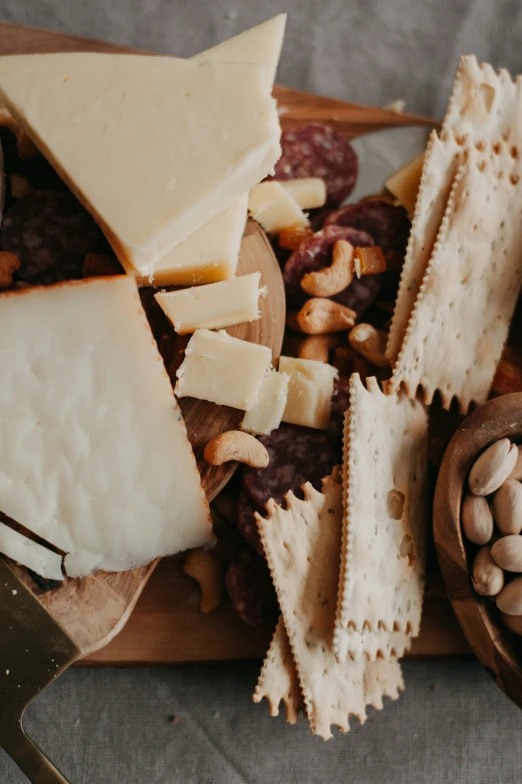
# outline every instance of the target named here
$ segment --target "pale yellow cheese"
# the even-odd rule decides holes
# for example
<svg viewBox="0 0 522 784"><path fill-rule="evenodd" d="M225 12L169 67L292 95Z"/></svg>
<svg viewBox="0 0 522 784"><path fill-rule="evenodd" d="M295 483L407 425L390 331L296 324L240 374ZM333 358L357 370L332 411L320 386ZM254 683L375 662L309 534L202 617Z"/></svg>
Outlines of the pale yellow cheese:
<svg viewBox="0 0 522 784"><path fill-rule="evenodd" d="M56 553L0 522L0 551L16 562L29 568L46 579L53 580L63 580L62 563L62 557Z"/></svg>
<svg viewBox="0 0 522 784"><path fill-rule="evenodd" d="M150 277L158 261L271 172L280 154L280 132L276 107L268 89L264 65L252 63L195 62L163 57L116 54L73 53L5 56L0 58L0 97L59 173L100 223L125 269Z"/></svg>
<svg viewBox="0 0 522 784"><path fill-rule="evenodd" d="M177 334L185 334L193 332L199 328L216 329L256 320L260 317L258 301L260 294L259 284L261 276L259 272L215 283L169 292L158 292L154 297L173 325Z"/></svg>
<svg viewBox="0 0 522 784"><path fill-rule="evenodd" d="M281 183L274 181L267 181L257 185L250 191L248 207L251 216L269 233L277 233L288 227L303 227L308 225L308 220L296 201L290 193L282 187Z"/></svg>
<svg viewBox="0 0 522 784"><path fill-rule="evenodd" d="M241 425L241 429L253 434L267 435L280 426L287 401L289 378L288 374L271 370L264 376L256 405L246 413Z"/></svg>
<svg viewBox="0 0 522 784"><path fill-rule="evenodd" d="M232 337L223 330L215 332L205 329L199 329L194 332L186 348L184 361L178 369L175 392L178 397L189 396L247 411L257 403L259 393L264 376L271 364L271 352L269 348Z"/></svg>
<svg viewBox="0 0 522 784"><path fill-rule="evenodd" d="M0 296L0 361L4 371L0 394L0 508L6 515L65 552L64 565L70 577L86 576L98 570L121 571L137 567L159 557L213 542L209 510L183 420L144 311L134 279L123 275L6 292ZM0 550L43 574L50 573L49 557L38 556L33 546L24 547L4 530L0 532Z"/></svg>
<svg viewBox="0 0 522 784"><path fill-rule="evenodd" d="M312 178L299 178L279 181L280 185L294 198L300 208L304 210L318 208L324 206L326 199L326 182L321 178Z"/></svg>
<svg viewBox="0 0 522 784"><path fill-rule="evenodd" d="M279 371L289 374L288 397L282 420L289 423L319 429L326 429L329 425L331 410L331 402L334 386L334 382L338 377L338 370L330 365L313 360L292 358L281 356L279 363Z"/></svg>
<svg viewBox="0 0 522 784"><path fill-rule="evenodd" d="M387 188L392 194L405 208L410 215L413 215L418 191L420 184L424 158L424 151L389 177L385 184Z"/></svg>

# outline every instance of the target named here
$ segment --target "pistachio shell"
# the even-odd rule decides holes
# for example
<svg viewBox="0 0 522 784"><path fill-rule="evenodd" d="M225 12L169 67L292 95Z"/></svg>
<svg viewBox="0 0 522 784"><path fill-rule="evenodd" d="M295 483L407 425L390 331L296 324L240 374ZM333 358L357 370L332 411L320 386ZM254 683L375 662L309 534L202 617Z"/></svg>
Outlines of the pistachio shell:
<svg viewBox="0 0 522 784"><path fill-rule="evenodd" d="M506 585L498 595L496 599L496 605L501 612L511 615L522 615L522 577L517 577Z"/></svg>
<svg viewBox="0 0 522 784"><path fill-rule="evenodd" d="M494 543L491 549L491 554L494 560L502 569L512 572L522 572L522 536L516 535L508 535L501 538Z"/></svg>
<svg viewBox="0 0 522 784"><path fill-rule="evenodd" d="M517 445L518 455L517 460L510 476L516 480L522 480L522 445Z"/></svg>
<svg viewBox="0 0 522 784"><path fill-rule="evenodd" d="M474 589L481 595L490 596L494 596L502 590L504 583L504 575L503 571L492 558L490 548L486 546L480 549L475 557L473 567L472 581Z"/></svg>
<svg viewBox="0 0 522 784"><path fill-rule="evenodd" d="M468 482L471 492L476 495L483 496L488 495L496 491L510 475L517 461L518 455L518 448L506 438L496 442L486 449L478 458L471 469Z"/></svg>
<svg viewBox="0 0 522 784"><path fill-rule="evenodd" d="M522 484L514 479L508 478L496 493L493 502L493 511L496 524L501 533L505 535L514 534L519 534L522 530Z"/></svg>
<svg viewBox="0 0 522 784"><path fill-rule="evenodd" d="M489 504L485 497L468 494L463 500L461 515L463 531L467 539L477 545L483 545L489 542L493 533L493 518Z"/></svg>

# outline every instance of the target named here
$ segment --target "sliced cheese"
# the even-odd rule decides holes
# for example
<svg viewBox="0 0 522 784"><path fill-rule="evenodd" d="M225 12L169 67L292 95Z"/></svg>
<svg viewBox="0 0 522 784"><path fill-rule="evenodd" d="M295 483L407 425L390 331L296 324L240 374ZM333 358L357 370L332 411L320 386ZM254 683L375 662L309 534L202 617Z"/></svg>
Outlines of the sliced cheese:
<svg viewBox="0 0 522 784"><path fill-rule="evenodd" d="M160 286L181 285L188 286L207 283L229 279L235 275L237 266L240 248L247 217L248 195L244 195L177 246L168 254L157 262L151 278L141 279L140 284Z"/></svg>
<svg viewBox="0 0 522 784"><path fill-rule="evenodd" d="M421 178L424 159L424 151L389 177L385 184L386 187L399 202L403 205L410 215L413 215Z"/></svg>
<svg viewBox="0 0 522 784"><path fill-rule="evenodd" d="M280 131L275 104L267 89L265 69L261 64L182 61L175 58L117 54L73 53L5 56L0 58L0 97L21 123L46 157L100 223L125 269L146 277L153 274L155 263L272 171L280 153Z"/></svg>
<svg viewBox="0 0 522 784"><path fill-rule="evenodd" d="M258 272L216 283L169 292L162 292L155 294L155 298L173 325L177 334L185 334L193 332L199 328L215 329L255 320L260 317L258 302L260 293L259 285L261 274Z"/></svg>
<svg viewBox="0 0 522 784"><path fill-rule="evenodd" d="M232 38L196 55L192 59L200 61L215 60L222 62L252 62L264 64L267 84L271 88L274 82L283 42L286 22L286 14L280 14L271 19Z"/></svg>
<svg viewBox="0 0 522 784"><path fill-rule="evenodd" d="M0 551L16 562L29 568L46 579L63 581L62 562L62 556L44 547L0 522Z"/></svg>
<svg viewBox="0 0 522 784"><path fill-rule="evenodd" d="M185 351L185 358L177 372L177 382L175 390L178 397L188 396L247 411L257 403L259 393L264 376L271 363L271 352L269 348L232 337L223 330L215 332L200 328L192 336Z"/></svg>
<svg viewBox="0 0 522 784"><path fill-rule="evenodd" d="M135 281L129 276L115 276L7 292L0 297L0 360L5 371L0 389L0 509L7 515L67 553L63 562L68 576L83 576L98 570L119 571L142 565L157 557L213 542L208 506L182 417L139 298ZM46 567L42 564L29 564L38 572Z"/></svg>
<svg viewBox="0 0 522 784"><path fill-rule="evenodd" d="M332 366L318 361L286 357L282 356L279 362L279 371L289 374L288 398L282 419L288 423L319 429L326 429L330 423L331 402L334 386L334 382L338 377L338 371Z"/></svg>
<svg viewBox="0 0 522 784"><path fill-rule="evenodd" d="M304 210L318 208L324 206L326 199L326 182L321 178L301 178L278 181L284 190L290 194L295 200L300 208Z"/></svg>
<svg viewBox="0 0 522 784"><path fill-rule="evenodd" d="M241 429L250 433L258 435L267 435L280 426L287 401L289 378L288 374L272 370L265 374L260 390L257 403L246 413L241 425Z"/></svg>
<svg viewBox="0 0 522 784"><path fill-rule="evenodd" d="M281 183L274 181L268 181L257 184L250 192L248 207L251 216L269 233L278 233L287 227L303 227L308 225L308 220L296 201L290 193L282 187Z"/></svg>

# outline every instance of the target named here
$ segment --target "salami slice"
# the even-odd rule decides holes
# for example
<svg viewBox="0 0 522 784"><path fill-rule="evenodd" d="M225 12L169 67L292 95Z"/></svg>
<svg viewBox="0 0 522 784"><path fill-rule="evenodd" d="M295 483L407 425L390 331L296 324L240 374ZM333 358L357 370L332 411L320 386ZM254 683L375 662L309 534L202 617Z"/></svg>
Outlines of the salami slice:
<svg viewBox="0 0 522 784"><path fill-rule="evenodd" d="M65 192L38 190L16 201L5 214L0 235L0 250L15 253L21 261L21 267L17 274L21 279L34 284L44 284L81 277L83 263L86 253L96 251L101 237L101 232L91 217L72 194Z"/></svg>
<svg viewBox="0 0 522 784"><path fill-rule="evenodd" d="M324 221L324 227L333 226L344 226L367 232L373 239L374 243L382 248L384 254L393 251L403 254L405 253L411 225L406 211L401 205L394 205L385 200L376 199L369 201L363 201L342 207L330 213Z"/></svg>
<svg viewBox="0 0 522 784"><path fill-rule="evenodd" d="M350 378L342 376L335 381L332 399L331 418L328 430L328 437L331 445L334 450L338 462L342 462L343 437L344 427L344 416L349 407L350 399Z"/></svg>
<svg viewBox="0 0 522 784"><path fill-rule="evenodd" d="M259 533L255 517L256 508L251 501L247 492L243 489L238 496L236 508L236 520L238 529L241 534L249 545L258 553L264 557L264 552Z"/></svg>
<svg viewBox="0 0 522 784"><path fill-rule="evenodd" d="M351 227L330 226L318 232L307 241L303 242L292 254L285 265L283 274L288 304L292 307L300 307L308 298L306 294L301 288L300 284L303 277L306 273L323 268L331 263L333 246L338 240L346 240L356 247L366 247L374 244L370 235L363 231L356 230ZM333 298L337 301L351 308L361 315L364 311L374 300L379 292L380 276L366 276L360 279L354 278L348 287Z"/></svg>
<svg viewBox="0 0 522 784"><path fill-rule="evenodd" d="M343 135L325 125L314 123L283 130L281 137L282 154L275 168L273 179L283 180L296 178L317 177L325 180L327 191L327 202L331 205L338 205L351 193L357 180L358 170L358 160L354 148Z"/></svg>
<svg viewBox="0 0 522 784"><path fill-rule="evenodd" d="M290 490L300 495L300 487L308 481L317 489L321 489L321 480L329 474L336 463L336 456L324 432L307 428L284 424L267 436L262 436L258 439L265 445L270 457L269 465L263 469L244 467L243 484L254 506L262 510L271 497L279 504L283 502L284 495Z"/></svg>
<svg viewBox="0 0 522 784"><path fill-rule="evenodd" d="M226 575L226 585L235 610L240 618L250 626L259 627L275 622L278 614L278 605L275 591L266 561L250 549L239 552L234 560L229 563Z"/></svg>

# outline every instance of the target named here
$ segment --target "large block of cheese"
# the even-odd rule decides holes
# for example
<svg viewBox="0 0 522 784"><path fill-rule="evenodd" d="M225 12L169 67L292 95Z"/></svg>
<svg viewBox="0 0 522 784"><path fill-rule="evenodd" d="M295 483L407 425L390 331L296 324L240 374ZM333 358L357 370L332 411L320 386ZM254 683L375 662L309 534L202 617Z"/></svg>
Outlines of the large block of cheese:
<svg viewBox="0 0 522 784"><path fill-rule="evenodd" d="M177 334L187 334L199 328L216 329L256 320L260 317L258 302L260 294L259 285L261 274L258 272L215 283L169 292L155 293L155 298L173 325Z"/></svg>
<svg viewBox="0 0 522 784"><path fill-rule="evenodd" d="M70 53L0 57L0 98L27 129L33 140L102 226L124 267L146 277L152 275L156 262L271 172L280 154L278 116L267 85L265 69L261 64L183 61L175 58L116 54Z"/></svg>
<svg viewBox="0 0 522 784"><path fill-rule="evenodd" d="M267 435L280 426L287 401L289 377L286 373L278 372L271 370L264 376L256 405L246 413L241 425L241 429L256 435Z"/></svg>
<svg viewBox="0 0 522 784"><path fill-rule="evenodd" d="M189 396L247 411L257 403L259 393L264 376L271 363L271 352L269 348L232 337L223 330L215 332L205 329L199 329L193 334L186 348L184 361L178 369L175 391L178 397Z"/></svg>
<svg viewBox="0 0 522 784"><path fill-rule="evenodd" d="M338 370L330 365L313 360L292 358L281 356L279 363L279 371L289 374L288 398L282 420L286 422L318 429L326 429L330 423L331 402L334 386L334 382L338 377Z"/></svg>
<svg viewBox="0 0 522 784"><path fill-rule="evenodd" d="M185 426L140 301L135 281L124 275L8 292L0 296L0 359L3 374L0 392L0 510L64 551L67 575L84 576L97 570L120 571L144 564L157 557L210 543L213 539L208 507ZM22 551L11 547L8 539L0 533L0 549L18 560Z"/></svg>
<svg viewBox="0 0 522 784"><path fill-rule="evenodd" d="M307 216L303 213L293 196L276 181L267 181L258 184L250 191L248 207L250 215L269 233L278 233L286 228L308 226Z"/></svg>

